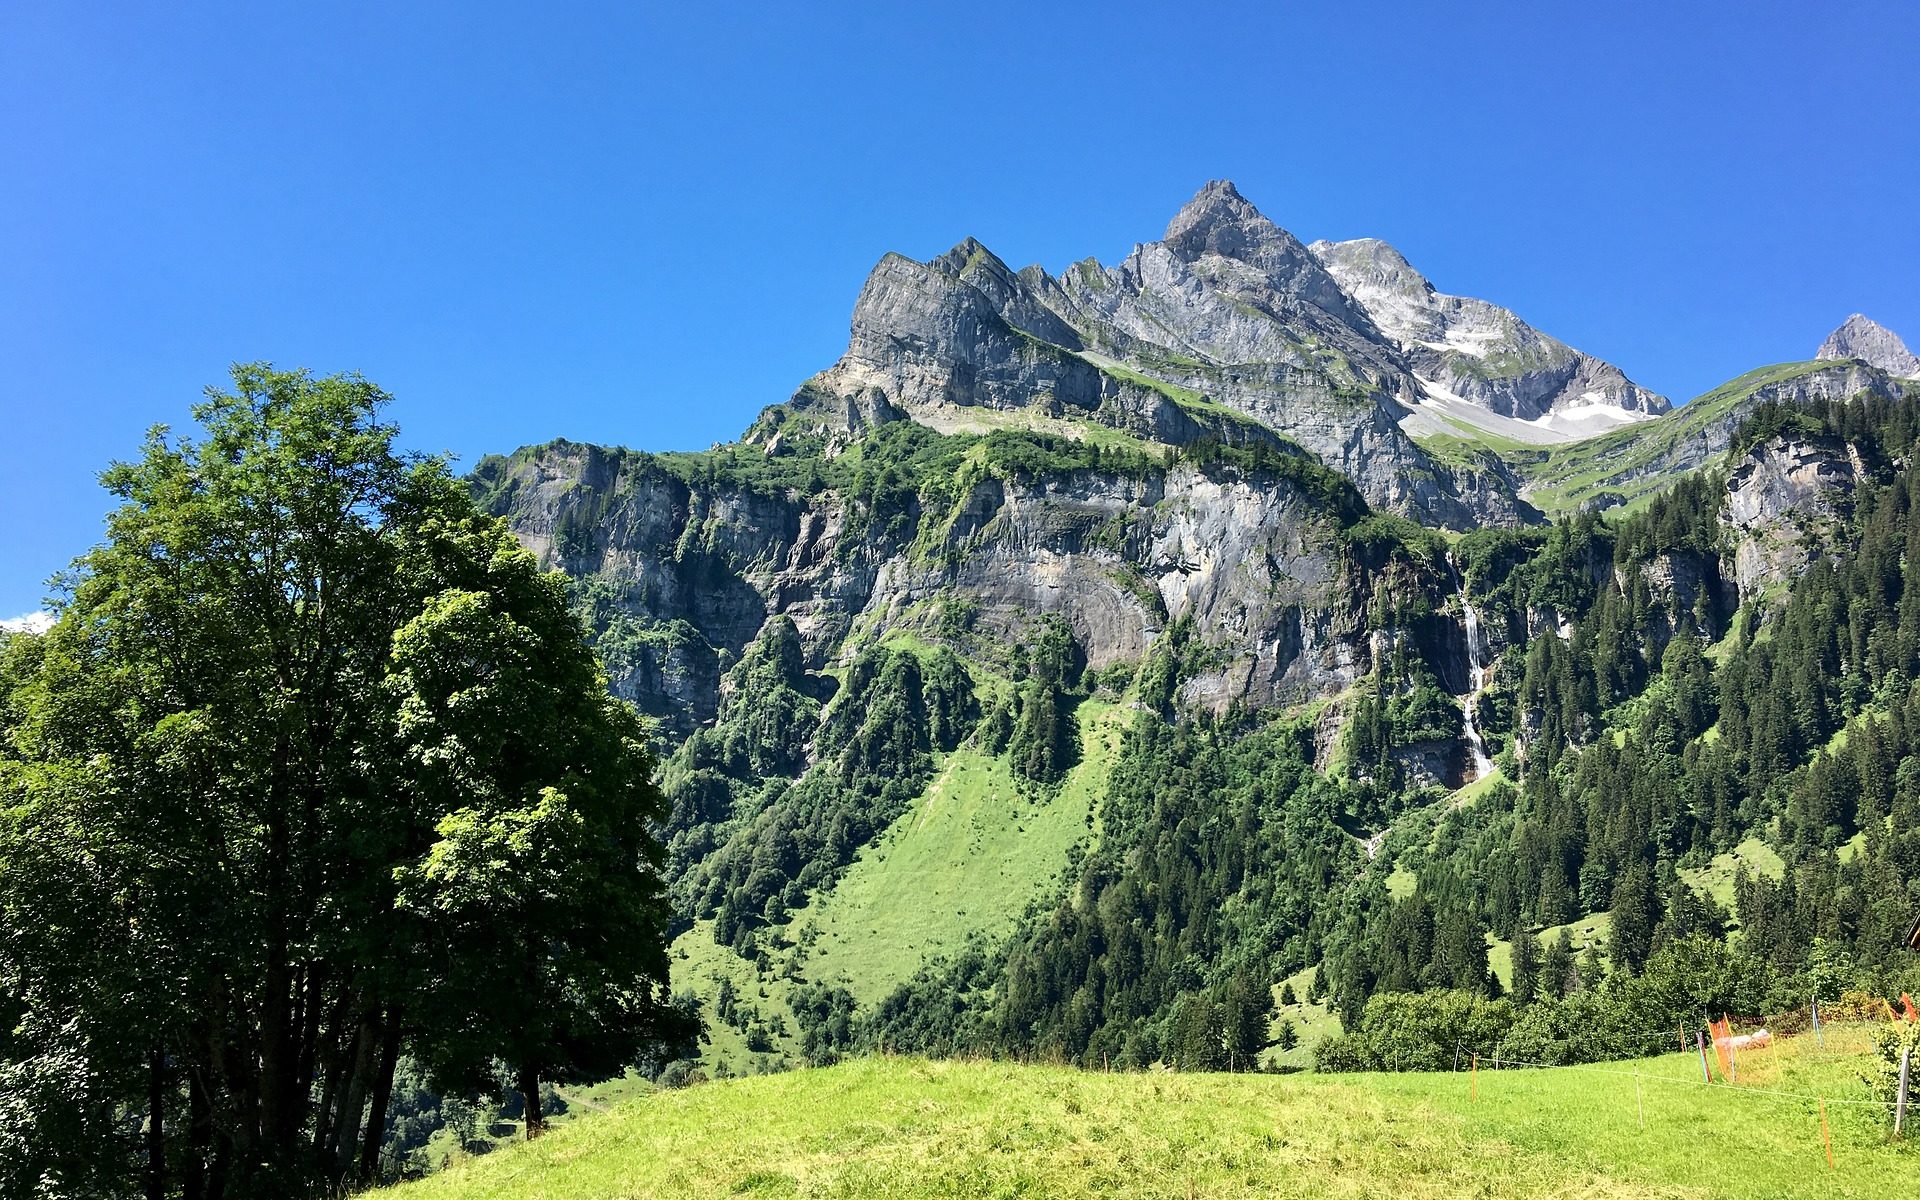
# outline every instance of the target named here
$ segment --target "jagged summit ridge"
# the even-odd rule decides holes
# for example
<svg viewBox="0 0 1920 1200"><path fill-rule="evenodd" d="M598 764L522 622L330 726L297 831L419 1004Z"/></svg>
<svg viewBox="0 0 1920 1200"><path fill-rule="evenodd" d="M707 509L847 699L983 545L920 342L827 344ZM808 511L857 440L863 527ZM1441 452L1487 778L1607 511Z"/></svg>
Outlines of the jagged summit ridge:
<svg viewBox="0 0 1920 1200"><path fill-rule="evenodd" d="M882 399L913 419L949 431L1040 420L1104 424L1142 438L1176 445L1207 437L1231 443L1290 440L1354 479L1371 504L1452 529L1530 519L1505 482L1434 463L1399 424L1424 394L1402 351L1300 240L1264 216L1227 181L1204 186L1174 217L1160 241L1139 244L1116 265L1083 259L1056 277L1037 265L1015 271L974 238L924 263L889 254L875 267L855 307L847 352L811 384L814 392Z"/></svg>
<svg viewBox="0 0 1920 1200"><path fill-rule="evenodd" d="M1897 334L1862 314L1855 313L1824 340L1815 357L1820 360L1858 359L1897 377L1920 378L1920 357L1916 357Z"/></svg>

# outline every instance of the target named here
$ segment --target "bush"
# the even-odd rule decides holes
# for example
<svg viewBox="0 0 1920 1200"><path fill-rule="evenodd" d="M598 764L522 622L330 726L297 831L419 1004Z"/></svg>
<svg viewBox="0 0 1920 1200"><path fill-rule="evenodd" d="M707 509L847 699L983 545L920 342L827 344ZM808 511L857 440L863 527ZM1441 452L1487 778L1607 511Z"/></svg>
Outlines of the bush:
<svg viewBox="0 0 1920 1200"><path fill-rule="evenodd" d="M1514 1007L1505 999L1490 1001L1471 991L1449 990L1418 993L1380 993L1367 1001L1360 1024L1355 1032L1323 1042L1314 1055L1316 1070L1440 1070L1454 1067L1462 1053L1483 1052L1500 1044L1514 1023Z"/></svg>
<svg viewBox="0 0 1920 1200"><path fill-rule="evenodd" d="M1877 1097L1890 1106L1897 1098L1899 1065L1903 1053L1911 1053L1920 1058L1920 1023L1896 1021L1887 1024L1877 1032L1875 1045L1876 1057L1864 1078ZM1910 1094L1909 1101L1910 1115L1915 1102L1912 1094L1914 1083L1911 1067L1909 1082Z"/></svg>
<svg viewBox="0 0 1920 1200"><path fill-rule="evenodd" d="M1371 1057L1363 1040L1356 1034L1341 1034L1324 1039L1316 1045L1313 1055L1315 1071L1324 1073L1357 1072L1377 1069L1377 1064Z"/></svg>

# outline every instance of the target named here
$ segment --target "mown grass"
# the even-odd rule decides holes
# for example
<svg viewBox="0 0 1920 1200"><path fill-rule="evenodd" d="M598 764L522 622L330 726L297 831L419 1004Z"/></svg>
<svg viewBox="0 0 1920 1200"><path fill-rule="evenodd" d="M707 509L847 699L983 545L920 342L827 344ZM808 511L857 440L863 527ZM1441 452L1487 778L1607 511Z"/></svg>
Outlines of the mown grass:
<svg viewBox="0 0 1920 1200"><path fill-rule="evenodd" d="M1357 1076L1105 1074L1042 1066L882 1059L659 1093L569 1122L542 1139L467 1162L397 1190L397 1200L773 1196L814 1197L1401 1197L1675 1197L1888 1198L1912 1193L1920 1152L1889 1142L1884 1116L1836 1101L1862 1097L1857 1053L1804 1053L1793 1039L1775 1064L1755 1063L1752 1088L1702 1087L1696 1059L1683 1055L1589 1068ZM1828 1095L1835 1168L1827 1168L1815 1102L1762 1094L1760 1087Z"/></svg>

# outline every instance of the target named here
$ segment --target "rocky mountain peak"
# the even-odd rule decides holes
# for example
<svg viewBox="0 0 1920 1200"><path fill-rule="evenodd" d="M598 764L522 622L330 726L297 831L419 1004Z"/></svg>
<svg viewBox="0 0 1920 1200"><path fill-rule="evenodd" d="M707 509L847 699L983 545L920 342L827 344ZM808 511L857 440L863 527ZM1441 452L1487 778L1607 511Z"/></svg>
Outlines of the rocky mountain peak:
<svg viewBox="0 0 1920 1200"><path fill-rule="evenodd" d="M1163 239L1164 243L1184 258L1192 259L1211 252L1224 257L1247 260L1249 251L1273 243L1297 242L1242 196L1230 181L1216 180L1206 184L1170 221Z"/></svg>
<svg viewBox="0 0 1920 1200"><path fill-rule="evenodd" d="M1191 264L1210 255L1247 264L1268 275L1298 284L1303 272L1316 283L1325 276L1303 242L1271 220L1240 194L1231 181L1218 180L1207 183L1170 221L1161 243L1176 257Z"/></svg>
<svg viewBox="0 0 1920 1200"><path fill-rule="evenodd" d="M1276 224L1242 196L1230 181L1216 180L1208 183L1171 219L1159 248L1215 285L1236 293L1240 300L1262 308L1271 300L1288 307L1300 301L1319 309L1364 339L1378 337L1370 322L1298 238Z"/></svg>
<svg viewBox="0 0 1920 1200"><path fill-rule="evenodd" d="M1823 342L1815 357L1821 360L1858 359L1893 375L1920 379L1920 357L1916 357L1897 334L1860 313L1852 315Z"/></svg>

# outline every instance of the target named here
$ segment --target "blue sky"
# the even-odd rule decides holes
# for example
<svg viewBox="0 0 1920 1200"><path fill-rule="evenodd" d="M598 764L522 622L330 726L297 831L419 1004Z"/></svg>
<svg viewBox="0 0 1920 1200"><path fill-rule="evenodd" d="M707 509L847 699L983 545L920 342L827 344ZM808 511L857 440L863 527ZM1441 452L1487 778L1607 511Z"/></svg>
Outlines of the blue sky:
<svg viewBox="0 0 1920 1200"><path fill-rule="evenodd" d="M839 353L860 281L885 250L926 257L974 234L1015 265L1124 256L1208 178L1225 177L1302 238L1380 236L1394 242L1443 290L1488 297L1679 399L1755 365L1808 356L1829 329L1857 309L1920 341L1920 93L1912 74L1920 5L1072 4L949 5L10 4L0 20L0 618L38 606L46 577L98 537L105 501L94 475L156 422L183 423L189 404L236 359L362 372L391 391L410 444L464 459L558 436L683 449L726 439Z"/></svg>

